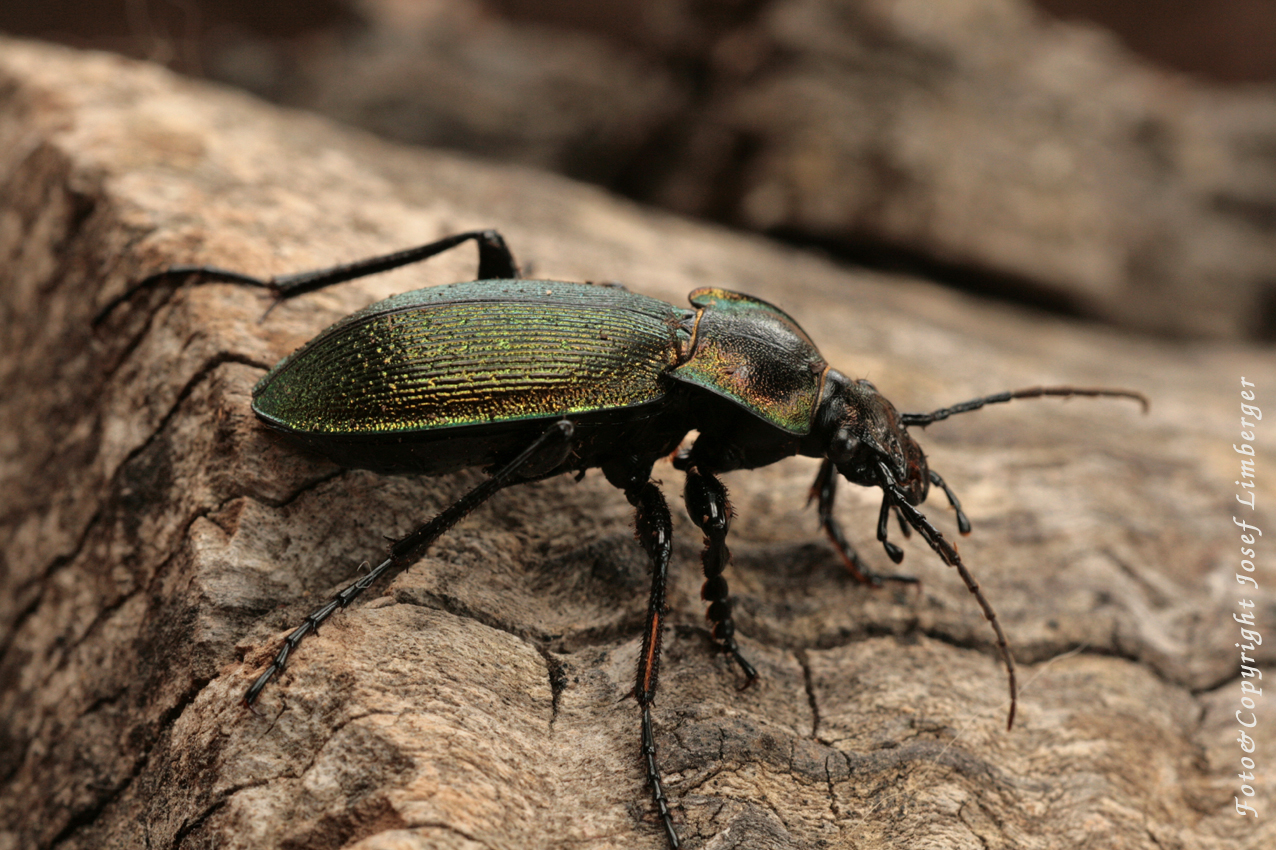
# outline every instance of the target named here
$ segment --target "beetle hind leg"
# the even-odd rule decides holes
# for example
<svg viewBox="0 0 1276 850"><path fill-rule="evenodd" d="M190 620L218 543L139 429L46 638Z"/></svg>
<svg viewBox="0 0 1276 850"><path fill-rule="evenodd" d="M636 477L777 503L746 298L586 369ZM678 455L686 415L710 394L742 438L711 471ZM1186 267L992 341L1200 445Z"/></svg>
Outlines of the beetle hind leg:
<svg viewBox="0 0 1276 850"><path fill-rule="evenodd" d="M382 255L312 270L267 278L262 278L210 265L183 265L169 267L146 277L107 302L95 315L92 325L101 325L114 309L140 292L168 284L179 284L189 278L195 283L231 282L271 290L278 303L289 298L337 284L422 261L470 240L478 245L479 261L476 280L519 278L519 268L512 253L501 234L493 229L460 233L423 245Z"/></svg>
<svg viewBox="0 0 1276 850"><path fill-rule="evenodd" d="M705 580L701 593L702 599L709 603L707 617L712 624L711 633L715 643L739 665L746 678L743 687L748 687L758 676L756 669L742 656L735 639L728 583L723 573L730 559L730 553L726 542L732 511L725 488L716 477L693 465L687 468L684 495L687 511L693 521L705 534L705 546L702 557Z"/></svg>
<svg viewBox="0 0 1276 850"><path fill-rule="evenodd" d="M570 449L575 426L568 420L559 420L516 457L433 518L391 545L389 556L377 566L335 595L329 602L306 617L302 624L290 633L271 662L247 690L244 697L244 704L251 707L272 678L284 670L289 657L304 637L313 632L336 611L347 607L369 587L384 575L402 570L419 560L436 540L501 489L520 480L518 475L529 466L561 463Z"/></svg>
<svg viewBox="0 0 1276 850"><path fill-rule="evenodd" d="M269 283L281 300L347 281L390 270L425 260L471 239L478 245L479 261L476 280L518 278L519 272L514 257L501 235L495 229L460 233L424 245L334 266L272 278Z"/></svg>

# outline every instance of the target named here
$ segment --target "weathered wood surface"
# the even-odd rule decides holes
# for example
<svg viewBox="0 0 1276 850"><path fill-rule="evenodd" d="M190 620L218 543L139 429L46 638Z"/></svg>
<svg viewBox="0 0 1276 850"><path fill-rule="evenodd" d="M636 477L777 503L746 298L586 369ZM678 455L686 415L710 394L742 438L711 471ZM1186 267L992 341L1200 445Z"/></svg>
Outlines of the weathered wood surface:
<svg viewBox="0 0 1276 850"><path fill-rule="evenodd" d="M637 208L555 177L385 144L121 59L0 41L1 578L0 847L661 848L644 783L631 685L648 574L622 497L596 475L509 490L445 538L426 559L307 640L252 714L240 696L289 627L401 534L480 478L382 478L299 456L253 423L248 393L264 369L339 316L394 291L472 276L471 251L278 306L253 289L213 285L134 298L94 331L92 315L131 281L169 263L208 262L264 274L306 269L481 226L498 226L539 276L622 280L636 290L680 302L692 287L714 283L756 294L791 310L842 371L869 377L903 409L921 410L1010 387L1063 382L1139 387L1154 400L1151 415L1111 402L1020 402L930 427L921 440L976 524L961 551L1000 614L1022 668L1019 722L1005 732L1006 689L988 628L962 584L913 538L904 565L924 581L919 594L858 588L816 535L813 511L803 508L814 463L795 461L727 478L736 509L731 577L743 645L764 679L742 693L731 665L708 652L699 593L698 535L677 506L678 474L658 466L675 511L677 542L657 736L676 817L689 847L1145 847L1242 848L1275 846L1276 708L1258 699L1257 820L1237 817L1238 597L1249 597L1269 638L1275 609L1269 535L1260 541L1259 594L1239 591L1236 516L1271 526L1273 430L1260 422L1256 513L1235 504L1240 377L1257 382L1258 404L1275 410L1276 359L1267 348L1168 345L954 295L919 280L857 273L756 240ZM845 490L839 512L860 549L882 568L873 492ZM952 514L935 499L926 507L948 533ZM1269 672L1276 657L1269 639L1257 654Z"/></svg>

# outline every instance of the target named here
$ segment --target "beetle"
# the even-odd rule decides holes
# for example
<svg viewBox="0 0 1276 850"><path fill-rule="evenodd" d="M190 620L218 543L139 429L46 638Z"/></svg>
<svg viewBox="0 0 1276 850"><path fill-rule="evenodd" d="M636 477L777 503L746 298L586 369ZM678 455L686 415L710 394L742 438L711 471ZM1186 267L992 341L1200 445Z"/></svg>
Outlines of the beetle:
<svg viewBox="0 0 1276 850"><path fill-rule="evenodd" d="M796 455L822 459L809 499L817 502L819 525L855 579L871 586L917 579L869 571L833 516L838 478L883 492L875 535L895 564L904 552L887 538L892 512L905 533L915 529L946 564L956 569L992 627L1011 691L1007 728L1013 724L1017 695L1014 660L996 614L955 549L920 510L933 484L944 492L963 535L971 526L954 494L907 430L1012 399L1052 396L1114 396L1149 403L1139 392L1107 388L1037 387L986 396L926 413L901 413L869 382L833 370L798 323L776 306L752 296L712 287L694 290L687 309L614 286L523 279L508 245L496 230L462 232L422 246L334 267L267 279L210 266L174 266L145 279L104 306L97 321L137 291L169 280L228 281L268 289L279 301L349 280L420 261L471 240L479 247L477 280L397 294L338 321L271 369L252 390L252 409L262 423L300 446L345 466L385 473L443 474L478 465L490 476L440 513L391 546L385 559L304 619L246 691L244 701L250 708L304 638L381 578L412 565L446 531L501 489L520 483L598 468L635 508L636 535L651 563L651 584L633 694L640 709L640 752L652 798L671 849L681 846L657 758L651 711L657 692L672 537L671 512L651 473L655 462L668 456L684 475L686 511L704 534L702 593L712 640L741 669L745 688L759 676L737 645L726 570L732 509L718 474L756 468ZM699 434L688 448L681 445L692 430Z"/></svg>

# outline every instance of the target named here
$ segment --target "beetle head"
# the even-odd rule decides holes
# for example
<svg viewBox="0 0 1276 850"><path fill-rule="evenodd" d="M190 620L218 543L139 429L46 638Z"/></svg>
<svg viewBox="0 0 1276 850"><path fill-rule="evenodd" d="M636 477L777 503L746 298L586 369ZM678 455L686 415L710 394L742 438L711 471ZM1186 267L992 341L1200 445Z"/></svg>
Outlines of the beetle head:
<svg viewBox="0 0 1276 850"><path fill-rule="evenodd" d="M930 480L925 456L921 448L909 434L896 408L866 379L852 380L833 370L829 370L826 380L825 400L819 413L822 433L826 434L824 452L846 479L861 486L878 487L883 485L883 465L889 470L895 484L903 491L910 504L919 505L926 499Z"/></svg>

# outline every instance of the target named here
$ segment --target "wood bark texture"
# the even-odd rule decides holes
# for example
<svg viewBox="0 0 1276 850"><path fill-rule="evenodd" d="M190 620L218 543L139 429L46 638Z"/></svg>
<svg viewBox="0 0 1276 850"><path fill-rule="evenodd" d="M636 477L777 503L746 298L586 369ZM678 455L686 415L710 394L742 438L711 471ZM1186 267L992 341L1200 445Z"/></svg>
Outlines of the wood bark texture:
<svg viewBox="0 0 1276 850"><path fill-rule="evenodd" d="M868 377L903 410L923 411L1010 387L1065 383L1135 387L1153 399L1150 415L1115 401L1017 402L937 424L918 436L935 467L959 493L976 529L960 550L1000 616L1021 667L1019 721L1006 732L1007 689L991 632L962 583L913 535L902 567L922 580L920 590L860 588L819 536L806 494L817 464L803 459L725 477L734 504L732 585L742 648L763 675L746 691L729 660L711 653L700 600L699 533L682 512L679 473L656 466L675 514L676 549L655 732L675 816L688 848L1250 848L1276 846L1276 700L1258 698L1256 820L1237 816L1238 598L1248 598L1269 640L1256 650L1259 666L1274 670L1271 544L1263 537L1257 593L1238 587L1237 518L1272 525L1274 433L1266 420L1257 427L1257 510L1236 504L1241 377L1257 383L1258 405L1276 411L1272 350L1218 344L1185 348L956 295L918 279L857 272L770 243L636 207L559 177L385 143L121 58L0 40L0 648L0 848L663 848L640 761L638 711L630 696L649 577L626 500L595 473L507 490L441 540L421 563L377 588L304 642L252 712L241 695L289 630L401 536L482 479L479 470L441 478L384 478L301 455L257 425L249 409L251 387L268 367L339 317L396 291L473 277L473 249L277 305L259 290L223 283L140 293L93 325L94 314L133 282L168 264L209 263L267 276L350 260L478 227L498 227L539 278L624 281L631 289L679 303L697 286L729 286L784 306L844 373ZM845 486L837 510L858 549L880 571L891 567L873 537L879 494ZM956 536L951 511L935 496L924 507L946 535Z"/></svg>

